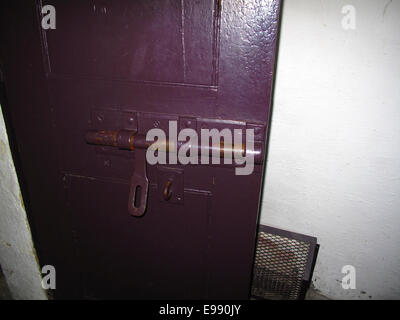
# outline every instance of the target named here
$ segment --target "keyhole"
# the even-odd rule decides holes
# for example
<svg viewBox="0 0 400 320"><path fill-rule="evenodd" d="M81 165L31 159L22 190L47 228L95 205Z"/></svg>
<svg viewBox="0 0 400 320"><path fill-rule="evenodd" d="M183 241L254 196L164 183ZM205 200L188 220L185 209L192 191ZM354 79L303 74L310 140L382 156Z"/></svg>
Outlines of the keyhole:
<svg viewBox="0 0 400 320"><path fill-rule="evenodd" d="M140 185L139 185L138 186L137 185L135 189L135 193L134 206L137 208L139 208L141 203L141 193L142 189Z"/></svg>

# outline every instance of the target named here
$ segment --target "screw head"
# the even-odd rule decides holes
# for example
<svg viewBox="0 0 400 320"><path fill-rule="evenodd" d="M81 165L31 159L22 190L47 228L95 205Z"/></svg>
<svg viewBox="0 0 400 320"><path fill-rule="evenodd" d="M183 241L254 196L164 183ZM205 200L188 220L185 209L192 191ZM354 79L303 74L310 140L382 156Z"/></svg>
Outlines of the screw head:
<svg viewBox="0 0 400 320"><path fill-rule="evenodd" d="M111 165L111 164L110 160L105 160L104 163L105 168L106 167L110 167Z"/></svg>
<svg viewBox="0 0 400 320"><path fill-rule="evenodd" d="M254 132L255 135L261 134L261 127L255 127Z"/></svg>
<svg viewBox="0 0 400 320"><path fill-rule="evenodd" d="M104 115L100 113L99 114L98 113L96 117L97 121L102 122L104 119Z"/></svg>

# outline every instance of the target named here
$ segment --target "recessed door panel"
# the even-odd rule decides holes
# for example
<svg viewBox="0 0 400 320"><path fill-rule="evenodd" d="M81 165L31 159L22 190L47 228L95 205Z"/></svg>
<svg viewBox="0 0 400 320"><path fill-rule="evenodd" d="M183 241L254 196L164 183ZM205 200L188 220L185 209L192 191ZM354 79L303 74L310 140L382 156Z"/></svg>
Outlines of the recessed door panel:
<svg viewBox="0 0 400 320"><path fill-rule="evenodd" d="M82 295L88 298L162 298L166 296L173 298L206 298L207 281L208 273L207 266L211 201L212 196L210 192L185 190L185 205L160 202L157 187L152 185L150 189L148 214L136 220L126 214L126 201L129 190L128 183L99 178L65 175L67 213L71 214L73 227L72 231L75 242L76 261L80 261L80 271Z"/></svg>
<svg viewBox="0 0 400 320"><path fill-rule="evenodd" d="M201 1L168 0L102 1L59 1L45 1L44 5L50 4L57 8L57 32L46 32L44 39L46 46L49 71L53 73L129 80L210 85L215 83L215 59L218 30L218 2L213 0Z"/></svg>

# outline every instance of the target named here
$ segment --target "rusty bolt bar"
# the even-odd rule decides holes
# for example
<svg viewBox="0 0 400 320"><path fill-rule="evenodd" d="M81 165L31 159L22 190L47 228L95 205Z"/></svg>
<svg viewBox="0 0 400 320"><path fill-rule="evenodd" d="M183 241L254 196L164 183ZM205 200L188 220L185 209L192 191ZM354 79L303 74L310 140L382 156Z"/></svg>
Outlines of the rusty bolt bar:
<svg viewBox="0 0 400 320"><path fill-rule="evenodd" d="M128 130L110 131L112 130L89 130L86 135L86 142L90 144L115 147L128 150L134 150L135 148L146 149L151 146L154 142L146 142L146 135L138 134L134 131ZM217 152L223 159L225 151L235 153L237 150L243 157L247 153L251 152L254 155L254 163L261 164L263 159L262 154L262 143L256 142L254 144L254 150L246 149L244 143L239 150L229 147L225 147L223 141L221 141ZM163 142L164 147L162 147L158 150L168 152L171 146L168 139ZM205 147L209 153L211 158L213 154L214 146L210 145ZM198 149L199 155L203 146L202 146L192 146ZM178 150L186 142L178 142ZM171 151L175 150L175 145L173 142Z"/></svg>
<svg viewBox="0 0 400 320"><path fill-rule="evenodd" d="M143 135L136 134L135 131L125 130L114 131L102 130L89 130L86 135L86 142L90 144L106 146L110 146L117 147L121 149L133 150L136 148L141 148L145 149L151 145L151 143L146 142L146 137Z"/></svg>
<svg viewBox="0 0 400 320"><path fill-rule="evenodd" d="M91 144L108 146L112 146L117 147L118 140L117 137L118 132L116 131L97 131L91 130L86 133L86 139L87 143Z"/></svg>

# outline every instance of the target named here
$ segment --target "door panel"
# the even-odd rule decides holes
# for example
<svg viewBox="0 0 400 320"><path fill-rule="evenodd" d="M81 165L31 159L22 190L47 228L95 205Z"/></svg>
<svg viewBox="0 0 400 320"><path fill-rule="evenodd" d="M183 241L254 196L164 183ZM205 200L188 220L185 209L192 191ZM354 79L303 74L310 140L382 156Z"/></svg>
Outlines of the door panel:
<svg viewBox="0 0 400 320"><path fill-rule="evenodd" d="M76 75L95 76L104 78L138 80L174 83L186 83L212 85L215 78L214 58L216 41L214 28L218 25L214 16L218 14L218 2L213 0L201 1L162 0L118 1L114 3L107 1L59 1L44 1L57 8L57 32L45 34L48 52L48 64L51 73Z"/></svg>
<svg viewBox="0 0 400 320"><path fill-rule="evenodd" d="M148 210L152 213L135 220L126 213L126 201L129 190L129 184L108 180L67 175L65 182L67 186L67 210L72 213L73 227L76 238L77 261L82 263L83 291L85 298L120 298L129 297L139 299L144 297L161 299L166 296L173 298L203 298L206 294L207 266L206 262L209 237L208 223L209 221L211 193L189 190L185 191L185 206L177 205L164 202L160 204L157 187L153 185L150 189Z"/></svg>
<svg viewBox="0 0 400 320"><path fill-rule="evenodd" d="M57 272L56 298L194 298L245 299L249 293L269 118L278 26L280 0L195 0L121 0L117 1L95 0L76 1L48 0L23 4L12 1L2 1L0 14L1 66L7 91L9 122L16 139L26 193L27 208L41 265L55 265ZM133 127L144 136L153 127L167 129L169 120L177 121L180 130L189 124L198 132L202 128L257 128L255 141L262 145L263 159L256 164L252 174L245 176L235 175L235 165L147 165L149 189L146 213L141 218L128 215L127 206L132 174L137 168L138 151L121 150L108 146L89 145L84 139L88 130L119 130ZM41 29L41 8L49 3L56 8L56 30ZM173 197L167 201L162 195L167 173L175 178ZM134 122L128 123L124 115L131 115Z"/></svg>

